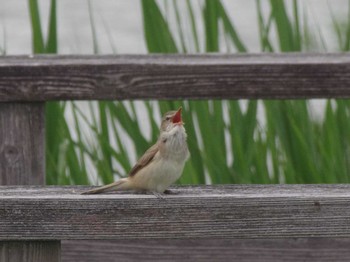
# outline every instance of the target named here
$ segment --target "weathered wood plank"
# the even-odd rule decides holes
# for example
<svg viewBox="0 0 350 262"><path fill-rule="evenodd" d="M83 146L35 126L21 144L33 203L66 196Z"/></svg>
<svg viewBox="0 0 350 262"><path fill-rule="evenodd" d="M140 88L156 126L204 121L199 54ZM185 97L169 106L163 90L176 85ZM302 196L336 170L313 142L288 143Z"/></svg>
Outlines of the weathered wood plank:
<svg viewBox="0 0 350 262"><path fill-rule="evenodd" d="M44 114L45 110L44 103L0 103L0 185L43 185L45 182L45 152L44 143L45 139L44 126ZM0 241L0 261L9 262L60 262L60 241ZM21 240L15 238L12 240ZM21 232L16 233L21 234Z"/></svg>
<svg viewBox="0 0 350 262"><path fill-rule="evenodd" d="M183 240L173 239L151 240L137 240L91 241L82 240L78 242L73 240L62 241L62 262L98 262L102 261L106 262L123 261L127 262L150 261L217 261L264 262L291 261L289 262L302 261L314 262L346 261L350 261L350 239L346 238L301 238L293 239L203 239Z"/></svg>
<svg viewBox="0 0 350 262"><path fill-rule="evenodd" d="M96 195L79 195L87 187L0 187L0 240L71 239L147 239L170 238L174 239L205 238L275 238L308 237L350 237L350 185L268 185L264 186L254 185L232 185L228 186L196 187L175 187L172 194L160 199L150 195L137 195L128 193Z"/></svg>
<svg viewBox="0 0 350 262"><path fill-rule="evenodd" d="M0 185L43 185L45 180L45 155L44 142L45 138L44 129L44 103L0 103Z"/></svg>
<svg viewBox="0 0 350 262"><path fill-rule="evenodd" d="M8 56L0 58L0 101L38 101L57 100L160 99L194 99L283 98L350 98L350 54L346 53L336 54L295 54L264 54L224 55L146 55L92 56L57 56L15 57Z"/></svg>
<svg viewBox="0 0 350 262"><path fill-rule="evenodd" d="M60 241L10 241L6 242L4 241L0 241L0 261L3 262L61 262L60 255Z"/></svg>

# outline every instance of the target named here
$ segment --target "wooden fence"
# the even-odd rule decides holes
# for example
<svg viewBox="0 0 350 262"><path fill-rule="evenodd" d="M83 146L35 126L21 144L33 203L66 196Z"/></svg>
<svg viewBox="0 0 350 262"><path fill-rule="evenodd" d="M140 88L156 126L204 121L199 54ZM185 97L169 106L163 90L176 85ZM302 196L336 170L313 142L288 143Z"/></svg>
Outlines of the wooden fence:
<svg viewBox="0 0 350 262"><path fill-rule="evenodd" d="M0 185L0 236L0 261L33 261L37 262L50 261L61 261L174 261L225 261L237 259L241 261L348 261L350 257L350 185L242 185L173 187L176 194L160 199L148 195L116 194L92 195L79 195L86 187L79 186L59 187L45 187L45 119L44 108L46 101L59 100L181 99L248 99L350 98L350 54L263 54L258 55L217 55L77 56L1 57L0 62Z"/></svg>

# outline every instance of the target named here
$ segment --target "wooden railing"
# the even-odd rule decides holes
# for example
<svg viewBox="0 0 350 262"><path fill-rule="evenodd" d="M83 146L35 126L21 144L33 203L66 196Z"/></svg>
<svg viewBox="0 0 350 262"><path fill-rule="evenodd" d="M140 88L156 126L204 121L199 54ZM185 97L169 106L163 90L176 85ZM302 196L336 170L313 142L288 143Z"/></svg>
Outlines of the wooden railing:
<svg viewBox="0 0 350 262"><path fill-rule="evenodd" d="M159 199L149 195L136 195L127 193L96 195L79 195L87 187L45 187L45 124L44 106L46 101L57 100L111 100L134 99L210 99L267 98L271 99L304 98L350 98L350 54L264 54L259 55L203 55L195 56L163 55L141 56L67 56L1 57L0 62L0 184L5 185L0 187L0 261L60 261L61 248L63 261L141 261L191 260L212 261L226 261L237 258L241 261L279 261L285 254L289 260L308 259L316 261L346 261L350 259L349 243L350 229L350 185L270 185L266 186L246 185L176 187L172 189L175 194Z"/></svg>

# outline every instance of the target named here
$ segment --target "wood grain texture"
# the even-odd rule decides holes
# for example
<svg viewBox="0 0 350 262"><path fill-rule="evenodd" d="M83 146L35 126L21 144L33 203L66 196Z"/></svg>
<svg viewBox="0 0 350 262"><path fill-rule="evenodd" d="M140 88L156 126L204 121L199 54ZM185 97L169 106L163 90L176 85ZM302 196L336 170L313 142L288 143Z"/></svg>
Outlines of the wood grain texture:
<svg viewBox="0 0 350 262"><path fill-rule="evenodd" d="M247 98L251 99L260 98L264 99L297 98L350 98L350 53L326 54L311 54L293 53L291 54L198 55L129 55L107 56L55 56L17 57L5 56L0 58L0 101L37 101L60 100L108 100L139 99L230 99Z"/></svg>
<svg viewBox="0 0 350 262"><path fill-rule="evenodd" d="M327 237L350 237L350 185L248 185L226 185L228 186L186 187L173 188L173 194L160 199L152 195L139 195L127 193L92 195L79 195L88 187L0 187L0 240L17 240L96 239L143 239L238 238L262 238Z"/></svg>
<svg viewBox="0 0 350 262"><path fill-rule="evenodd" d="M350 261L350 239L346 238L294 238L290 239L201 239L183 240L173 239L151 240L137 240L89 241L85 240L77 241L71 240L63 241L62 246L62 262L98 262L102 261L107 262L121 261L125 262L154 261L160 261L164 262L171 261L200 261L217 262L221 261L225 262L229 261L252 262L278 262L282 261L289 262L302 261L309 262Z"/></svg>
<svg viewBox="0 0 350 262"><path fill-rule="evenodd" d="M44 141L45 137L44 130L44 103L0 103L0 185L43 185L45 182L45 156Z"/></svg>
<svg viewBox="0 0 350 262"><path fill-rule="evenodd" d="M30 242L23 241L7 241L9 242L0 241L0 261L3 262L60 262L60 241L28 241Z"/></svg>

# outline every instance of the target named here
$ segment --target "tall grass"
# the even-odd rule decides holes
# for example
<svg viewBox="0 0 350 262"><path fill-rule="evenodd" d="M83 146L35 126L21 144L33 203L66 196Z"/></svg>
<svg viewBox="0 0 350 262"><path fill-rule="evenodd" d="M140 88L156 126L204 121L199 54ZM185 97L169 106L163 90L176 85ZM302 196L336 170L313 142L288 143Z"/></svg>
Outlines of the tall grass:
<svg viewBox="0 0 350 262"><path fill-rule="evenodd" d="M350 102L343 100L330 100L326 102L323 121L317 121L312 117L308 101L251 101L148 101L137 104L133 102L102 102L85 104L88 110L83 110L78 103L47 103L47 180L49 184L86 184L90 182L91 169L96 172L101 183L109 183L118 176L126 175L135 160L125 141L129 141L139 157L158 137L159 113L183 106L191 158L179 182L184 183L337 183L348 182L350 162L349 154L350 142ZM141 0L145 42L150 53L225 52L245 52L249 51L232 21L228 12L221 1L205 0L199 6L196 1L165 1L161 3L167 6L166 11L160 7L159 2L152 0ZM321 34L312 34L309 28L308 16L298 0L290 1L270 0L269 5L269 14L263 13L260 0L256 0L256 4L261 52L293 52L318 50L327 46ZM33 53L57 53L56 2L52 0L51 5L48 39L43 38L37 1L29 0L33 35ZM338 38L340 50L349 50L349 25L345 31L333 17L335 32ZM140 112L139 108L143 108L142 117L145 121L149 121L149 136L146 136L145 125L140 123ZM68 126L65 116L68 108L73 116L74 126ZM93 20L93 7L89 1L89 6L93 34L97 35ZM98 53L98 39L94 37L94 52ZM258 118L258 114L262 109L265 121ZM190 27L185 30L184 24ZM273 30L277 36L273 38ZM200 13L200 19L195 15Z"/></svg>
<svg viewBox="0 0 350 262"><path fill-rule="evenodd" d="M70 130L65 117L66 102L51 102L46 104L46 158L47 184L84 184L88 183L88 178L86 168L82 157L79 157L77 148L72 138ZM44 39L39 8L37 0L29 0L29 7L32 32L32 45L33 53L37 54L50 53L52 54L57 53L58 48L57 35L57 17L56 0L51 0L47 39ZM76 132L80 134L79 126L76 126Z"/></svg>

